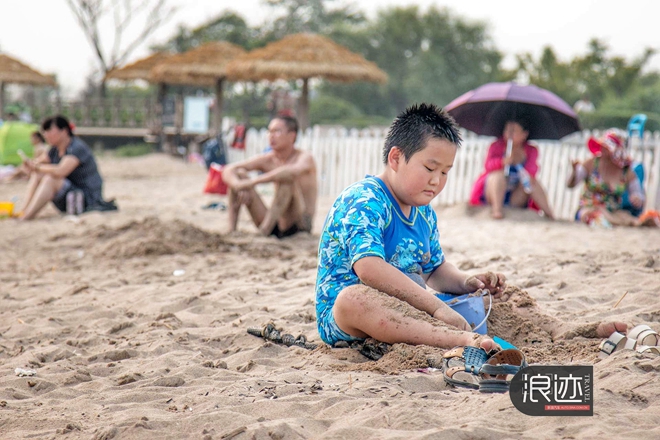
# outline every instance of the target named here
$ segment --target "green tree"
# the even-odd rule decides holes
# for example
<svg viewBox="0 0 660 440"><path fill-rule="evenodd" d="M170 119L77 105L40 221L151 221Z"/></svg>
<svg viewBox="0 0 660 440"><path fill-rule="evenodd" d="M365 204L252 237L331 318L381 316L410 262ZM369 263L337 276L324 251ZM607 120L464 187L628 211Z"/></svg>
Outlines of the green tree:
<svg viewBox="0 0 660 440"><path fill-rule="evenodd" d="M266 4L274 10L275 19L261 27L263 41L268 42L280 39L287 35L296 33L307 32L330 35L336 27L363 23L365 19L363 14L355 10L353 4L331 9L326 6L336 0L265 0Z"/></svg>
<svg viewBox="0 0 660 440"><path fill-rule="evenodd" d="M502 79L507 73L498 68L503 56L495 48L486 25L480 22L468 22L451 14L447 9L430 8L426 13L422 13L417 6L399 7L380 10L376 20L363 27L358 27L351 32L346 30L338 36L348 47L373 61L389 75L389 82L383 86L357 84L350 86L323 85L322 93L337 95L357 105L366 114L377 114L391 117L415 101L430 101L443 106L460 94L487 82Z"/></svg>
<svg viewBox="0 0 660 440"><path fill-rule="evenodd" d="M186 51L205 43L213 41L226 41L240 46L248 50L254 48L257 43L256 38L259 30L249 27L244 18L233 12L226 12L193 29L189 29L184 26L179 26L176 34L165 43L161 45L155 45L150 48L154 51L168 51L177 53Z"/></svg>
<svg viewBox="0 0 660 440"><path fill-rule="evenodd" d="M609 57L609 47L597 39L592 39L589 43L587 53L583 56L579 56L566 63L559 61L550 47L545 47L538 62L528 53L517 56L518 60L517 74L529 77L529 82L552 91L567 101L572 103L579 99L583 94L588 94L592 102L598 107L609 97L620 99L626 95L643 77L643 71L656 51L652 49L646 49L641 56L629 62L620 57Z"/></svg>

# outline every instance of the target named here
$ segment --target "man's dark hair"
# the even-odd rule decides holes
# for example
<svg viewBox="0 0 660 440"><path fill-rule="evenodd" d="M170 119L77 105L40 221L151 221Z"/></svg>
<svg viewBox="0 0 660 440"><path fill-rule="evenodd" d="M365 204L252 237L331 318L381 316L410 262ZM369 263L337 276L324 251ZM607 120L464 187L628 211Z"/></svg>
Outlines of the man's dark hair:
<svg viewBox="0 0 660 440"><path fill-rule="evenodd" d="M42 131L46 131L50 129L52 125L54 125L61 130L65 130L68 132L69 136L73 137L73 133L71 128L71 124L69 122L65 117L59 115L48 118L42 122Z"/></svg>
<svg viewBox="0 0 660 440"><path fill-rule="evenodd" d="M274 119L282 120L285 124L288 130L288 131L297 133L299 129L299 125L297 119L291 116L276 116Z"/></svg>
<svg viewBox="0 0 660 440"><path fill-rule="evenodd" d="M425 148L427 141L431 138L447 140L459 147L462 141L454 120L442 109L433 104L422 103L413 105L397 116L391 125L388 132L383 150L383 162L387 164L389 152L394 147L398 147L403 153L406 163L417 152Z"/></svg>

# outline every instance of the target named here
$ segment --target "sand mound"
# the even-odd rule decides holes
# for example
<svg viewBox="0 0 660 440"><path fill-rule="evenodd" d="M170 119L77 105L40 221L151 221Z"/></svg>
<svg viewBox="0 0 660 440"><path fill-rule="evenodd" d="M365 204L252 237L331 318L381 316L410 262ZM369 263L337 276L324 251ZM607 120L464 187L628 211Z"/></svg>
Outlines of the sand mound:
<svg viewBox="0 0 660 440"><path fill-rule="evenodd" d="M230 247L220 234L208 232L180 220L165 222L153 217L150 217L140 221L133 221L117 228L102 227L93 233L99 241L105 241L104 245L99 247L97 254L112 258L125 258L179 254L194 254L204 252L218 252L227 251Z"/></svg>

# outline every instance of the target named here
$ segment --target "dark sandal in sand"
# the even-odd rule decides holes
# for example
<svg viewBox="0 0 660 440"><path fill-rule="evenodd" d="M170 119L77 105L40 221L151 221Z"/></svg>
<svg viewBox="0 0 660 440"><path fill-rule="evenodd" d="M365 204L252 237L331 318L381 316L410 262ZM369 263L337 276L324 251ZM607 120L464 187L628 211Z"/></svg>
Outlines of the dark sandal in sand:
<svg viewBox="0 0 660 440"><path fill-rule="evenodd" d="M484 393L505 392L509 390L511 380L519 370L528 366L524 355L520 350L514 349L506 349L498 352L491 356L481 368L480 371L481 380L479 384L479 391Z"/></svg>
<svg viewBox="0 0 660 440"><path fill-rule="evenodd" d="M474 347L456 347L443 355L443 379L449 384L456 386L477 389L484 393L505 392L509 390L510 382L509 375L514 375L522 368L527 366L524 354L516 349L508 349L488 354L483 349Z"/></svg>

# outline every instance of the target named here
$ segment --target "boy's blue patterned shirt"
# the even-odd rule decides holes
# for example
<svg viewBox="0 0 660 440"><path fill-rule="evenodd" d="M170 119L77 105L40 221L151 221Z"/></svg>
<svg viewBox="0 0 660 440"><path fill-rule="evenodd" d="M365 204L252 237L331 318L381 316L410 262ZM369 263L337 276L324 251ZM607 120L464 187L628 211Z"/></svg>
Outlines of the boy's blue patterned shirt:
<svg viewBox="0 0 660 440"><path fill-rule="evenodd" d="M327 216L320 240L318 255L318 268L316 286L316 304L317 322L322 323L324 315L331 311L337 296L345 287L361 283L352 267L359 259L369 256L377 256L415 279L421 280L422 273L431 273L444 262L444 255L439 242L436 214L430 206L412 207L409 218L405 216L384 182L376 176L367 176L366 178L346 188L335 201Z"/></svg>

